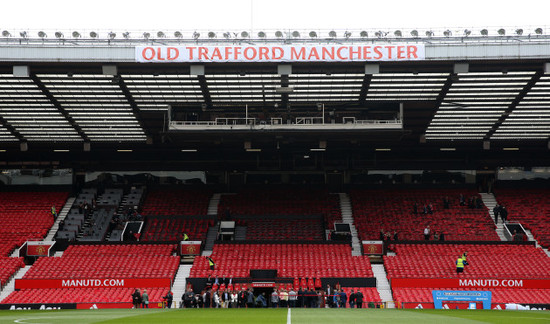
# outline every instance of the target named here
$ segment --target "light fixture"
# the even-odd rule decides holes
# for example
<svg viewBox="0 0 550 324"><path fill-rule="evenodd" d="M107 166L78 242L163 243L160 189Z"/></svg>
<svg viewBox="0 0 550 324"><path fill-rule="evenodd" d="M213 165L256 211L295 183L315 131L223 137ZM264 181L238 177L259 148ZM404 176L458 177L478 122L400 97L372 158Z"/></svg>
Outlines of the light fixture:
<svg viewBox="0 0 550 324"><path fill-rule="evenodd" d="M96 32L92 31L91 30L90 34L89 34L91 38L97 38L98 36L98 34Z"/></svg>
<svg viewBox="0 0 550 324"><path fill-rule="evenodd" d="M364 38L368 37L368 32L366 31L361 31L360 33L360 37Z"/></svg>
<svg viewBox="0 0 550 324"><path fill-rule="evenodd" d="M43 31L39 31L38 34L39 37L42 38L46 38L47 36L47 34Z"/></svg>
<svg viewBox="0 0 550 324"><path fill-rule="evenodd" d="M243 38L247 38L249 37L249 33L246 31L242 31L241 33L241 37Z"/></svg>
<svg viewBox="0 0 550 324"><path fill-rule="evenodd" d="M465 29L464 32L464 36L466 36L466 37L471 35L471 30Z"/></svg>
<svg viewBox="0 0 550 324"><path fill-rule="evenodd" d="M327 150L324 148L311 148L310 151L315 152L323 152Z"/></svg>
<svg viewBox="0 0 550 324"><path fill-rule="evenodd" d="M22 31L24 32L20 32L20 37L24 38L25 40L28 36L28 35L26 31Z"/></svg>
<svg viewBox="0 0 550 324"><path fill-rule="evenodd" d="M111 32L108 33L109 38L112 39L116 38L116 33L115 33L111 31Z"/></svg>
<svg viewBox="0 0 550 324"><path fill-rule="evenodd" d="M375 151L384 151L388 152L386 151L391 151L391 148L376 148Z"/></svg>
<svg viewBox="0 0 550 324"><path fill-rule="evenodd" d="M434 36L434 32L430 30L429 30L425 32L425 34L427 37L431 37Z"/></svg>
<svg viewBox="0 0 550 324"><path fill-rule="evenodd" d="M215 32L210 31L209 33L208 31L208 38L216 38L217 36Z"/></svg>
<svg viewBox="0 0 550 324"><path fill-rule="evenodd" d="M507 151L519 151L519 147L503 147L502 150Z"/></svg>
<svg viewBox="0 0 550 324"><path fill-rule="evenodd" d="M65 149L54 149L53 152L68 152L71 150Z"/></svg>
<svg viewBox="0 0 550 324"><path fill-rule="evenodd" d="M261 32L257 32L259 33L257 34L259 38L264 38L266 37L266 33L262 31L259 31Z"/></svg>
<svg viewBox="0 0 550 324"><path fill-rule="evenodd" d="M158 31L157 33L157 37L159 38L163 38L165 37L165 33L161 31Z"/></svg>
<svg viewBox="0 0 550 324"><path fill-rule="evenodd" d="M444 32L444 36L447 37L453 36L452 35L452 34L451 30L445 30Z"/></svg>
<svg viewBox="0 0 550 324"><path fill-rule="evenodd" d="M505 29L502 28L497 31L499 35L504 36L506 33Z"/></svg>
<svg viewBox="0 0 550 324"><path fill-rule="evenodd" d="M337 33L333 30L329 32L329 36L332 38L336 38L337 37Z"/></svg>
<svg viewBox="0 0 550 324"><path fill-rule="evenodd" d="M484 36L488 36L488 30L486 29L482 29L480 32L481 35Z"/></svg>
<svg viewBox="0 0 550 324"><path fill-rule="evenodd" d="M440 148L440 151L456 151L456 148Z"/></svg>
<svg viewBox="0 0 550 324"><path fill-rule="evenodd" d="M395 31L394 32L394 36L397 37L402 37L402 33L401 30L397 30Z"/></svg>
<svg viewBox="0 0 550 324"><path fill-rule="evenodd" d="M129 149L117 149L117 152L133 152L133 150Z"/></svg>
<svg viewBox="0 0 550 324"><path fill-rule="evenodd" d="M200 37L200 33L199 33L195 31L193 34L193 38L196 39L198 39Z"/></svg>
<svg viewBox="0 0 550 324"><path fill-rule="evenodd" d="M516 31L515 31L518 36L521 36L523 33L523 29L519 28L521 29L516 29Z"/></svg>
<svg viewBox="0 0 550 324"><path fill-rule="evenodd" d="M387 34L387 32L380 31L376 31L378 32L375 32L375 36L379 38L385 37Z"/></svg>
<svg viewBox="0 0 550 324"><path fill-rule="evenodd" d="M294 31L293 30L292 35L294 38L298 38L300 37L300 33L298 31Z"/></svg>
<svg viewBox="0 0 550 324"><path fill-rule="evenodd" d="M183 38L183 34L179 31L175 31L177 32L174 32L174 36L179 39Z"/></svg>
<svg viewBox="0 0 550 324"><path fill-rule="evenodd" d="M58 38L63 38L64 36L62 32L55 32L55 37Z"/></svg>
<svg viewBox="0 0 550 324"><path fill-rule="evenodd" d="M181 152L197 152L197 149L181 149Z"/></svg>
<svg viewBox="0 0 550 324"><path fill-rule="evenodd" d="M262 150L258 148L247 148L246 151L249 152L261 152Z"/></svg>
<svg viewBox="0 0 550 324"><path fill-rule="evenodd" d="M145 32L144 31L143 36L145 39L149 39L150 37L150 33L149 32Z"/></svg>
<svg viewBox="0 0 550 324"><path fill-rule="evenodd" d="M535 28L535 33L538 35L542 35L543 33L543 29L541 28L537 28L536 30Z"/></svg>
<svg viewBox="0 0 550 324"><path fill-rule="evenodd" d="M81 34L77 31L73 31L72 34L73 38L80 38L81 36Z"/></svg>
<svg viewBox="0 0 550 324"><path fill-rule="evenodd" d="M313 38L317 38L317 33L314 31L310 31L309 34L310 37Z"/></svg>
<svg viewBox="0 0 550 324"><path fill-rule="evenodd" d="M281 31L277 31L276 30L275 35L277 38L281 38L283 37L283 33Z"/></svg>
<svg viewBox="0 0 550 324"><path fill-rule="evenodd" d="M410 32L411 36L415 37L419 37L417 36L419 35L417 30L413 30Z"/></svg>
<svg viewBox="0 0 550 324"><path fill-rule="evenodd" d="M352 33L348 31L345 31L344 33L344 37L347 39L351 37Z"/></svg>
<svg viewBox="0 0 550 324"><path fill-rule="evenodd" d="M2 36L5 37L10 37L11 35L9 31L5 30L2 32Z"/></svg>
<svg viewBox="0 0 550 324"><path fill-rule="evenodd" d="M125 39L129 39L130 37L130 32L125 32L122 34Z"/></svg>

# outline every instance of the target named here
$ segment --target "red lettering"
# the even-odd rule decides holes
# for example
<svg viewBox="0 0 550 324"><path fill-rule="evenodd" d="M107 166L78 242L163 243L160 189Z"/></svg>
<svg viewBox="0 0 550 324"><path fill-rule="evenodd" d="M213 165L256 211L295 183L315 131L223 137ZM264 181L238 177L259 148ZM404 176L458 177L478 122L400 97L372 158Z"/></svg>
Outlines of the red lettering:
<svg viewBox="0 0 550 324"><path fill-rule="evenodd" d="M343 57L341 53L342 49L343 50L348 48L345 46L338 48L337 52L336 50L337 57L341 60L346 60L349 58L347 57Z"/></svg>
<svg viewBox="0 0 550 324"><path fill-rule="evenodd" d="M362 59L361 53L362 54L360 47L359 48L358 46L356 51L353 50L353 46L350 46L349 56L350 60L352 60L354 59L354 55L355 53L357 57L355 58L360 59Z"/></svg>
<svg viewBox="0 0 550 324"><path fill-rule="evenodd" d="M228 61L230 56L232 53L232 47L225 47L225 58L223 58L227 61Z"/></svg>
<svg viewBox="0 0 550 324"><path fill-rule="evenodd" d="M179 56L179 50L177 48L173 47L168 47L167 50L167 60L174 60L178 58Z"/></svg>
<svg viewBox="0 0 550 324"><path fill-rule="evenodd" d="M211 58L213 61L216 57L218 60L222 60L222 55L219 48L217 47L216 46L212 54Z"/></svg>
<svg viewBox="0 0 550 324"><path fill-rule="evenodd" d="M386 46L384 47L388 49L388 59L391 59L392 57L392 52L393 46Z"/></svg>
<svg viewBox="0 0 550 324"><path fill-rule="evenodd" d="M370 51L371 47L369 46L364 46L363 49L363 58L367 60L371 59L370 55L371 53Z"/></svg>
<svg viewBox="0 0 550 324"><path fill-rule="evenodd" d="M264 60L269 60L268 54L269 50L269 48L267 47L259 47L259 60L266 59Z"/></svg>
<svg viewBox="0 0 550 324"><path fill-rule="evenodd" d="M417 46L412 45L408 45L410 46L407 46L407 56L410 60L411 57L416 58L418 58L417 51Z"/></svg>
<svg viewBox="0 0 550 324"><path fill-rule="evenodd" d="M192 60L194 59L194 50L197 48L195 47L187 47L185 48L189 50L189 59Z"/></svg>
<svg viewBox="0 0 550 324"><path fill-rule="evenodd" d="M284 50L280 47L272 47L272 60L279 60L283 58L284 54Z"/></svg>
<svg viewBox="0 0 550 324"><path fill-rule="evenodd" d="M300 59L300 55L301 56L301 60L305 60L305 49L303 46L300 50L299 53L297 52L295 47L292 47L291 50L291 60L296 60Z"/></svg>
<svg viewBox="0 0 550 324"><path fill-rule="evenodd" d="M244 51L244 55L245 59L250 60L254 60L257 54L257 52L256 48L252 47L246 47ZM249 52L252 51L252 56L249 55Z"/></svg>
<svg viewBox="0 0 550 324"><path fill-rule="evenodd" d="M204 60L209 60L208 55L208 49L205 47L199 47L198 50L198 58L199 60L206 59Z"/></svg>
<svg viewBox="0 0 550 324"><path fill-rule="evenodd" d="M143 49L142 53L142 57L146 60L150 61L151 60L155 57L155 52L154 48L150 47L147 47ZM149 53L151 54L148 54Z"/></svg>
<svg viewBox="0 0 550 324"><path fill-rule="evenodd" d="M381 51L379 50L383 47L381 46L375 46L374 48L374 52L376 55L375 54L374 59L378 60L382 58L383 55Z"/></svg>
<svg viewBox="0 0 550 324"><path fill-rule="evenodd" d="M239 55L241 54L241 47L235 47L234 50L234 59L237 60Z"/></svg>
<svg viewBox="0 0 550 324"><path fill-rule="evenodd" d="M400 59L404 59L405 57L405 47L403 46L398 46L397 49L397 58Z"/></svg>
<svg viewBox="0 0 550 324"><path fill-rule="evenodd" d="M313 58L311 57L315 57L316 60L320 60L318 53L315 47L312 47L310 51L310 53L308 57L308 61L309 61Z"/></svg>
<svg viewBox="0 0 550 324"><path fill-rule="evenodd" d="M162 57L162 50L159 46L159 48L157 48L157 60L159 61L163 61L166 59Z"/></svg>
<svg viewBox="0 0 550 324"><path fill-rule="evenodd" d="M322 50L322 56L323 60L327 60L327 57L334 61L335 58L335 51L334 47L330 47L330 48L323 47ZM330 49L330 53L329 51Z"/></svg>

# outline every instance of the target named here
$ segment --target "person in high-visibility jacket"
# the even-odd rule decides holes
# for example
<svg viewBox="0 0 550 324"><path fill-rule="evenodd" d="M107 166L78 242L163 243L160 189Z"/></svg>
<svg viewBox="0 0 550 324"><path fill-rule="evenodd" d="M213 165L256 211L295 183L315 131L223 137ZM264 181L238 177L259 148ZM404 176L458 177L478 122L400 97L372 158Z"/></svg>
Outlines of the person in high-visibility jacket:
<svg viewBox="0 0 550 324"><path fill-rule="evenodd" d="M208 261L210 269L211 270L215 270L215 262L211 259L213 258L208 257L208 259L207 257Z"/></svg>
<svg viewBox="0 0 550 324"><path fill-rule="evenodd" d="M51 214L55 220L57 218L57 214L55 205L54 204L51 208Z"/></svg>
<svg viewBox="0 0 550 324"><path fill-rule="evenodd" d="M462 273L464 270L464 259L463 261L462 256L459 256L456 262L456 268L457 274Z"/></svg>
<svg viewBox="0 0 550 324"><path fill-rule="evenodd" d="M466 266L470 264L467 261L467 252L464 252L461 257L463 261L464 266Z"/></svg>
<svg viewBox="0 0 550 324"><path fill-rule="evenodd" d="M189 239L188 235L185 233L183 233L183 241L188 241Z"/></svg>

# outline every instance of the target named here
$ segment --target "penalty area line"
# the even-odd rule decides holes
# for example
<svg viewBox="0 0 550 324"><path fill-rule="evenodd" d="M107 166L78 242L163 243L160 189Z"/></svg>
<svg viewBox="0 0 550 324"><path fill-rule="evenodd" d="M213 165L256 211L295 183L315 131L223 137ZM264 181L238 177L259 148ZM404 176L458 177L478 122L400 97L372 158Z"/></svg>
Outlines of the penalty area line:
<svg viewBox="0 0 550 324"><path fill-rule="evenodd" d="M288 308L287 317L287 322L285 323L290 324L291 324L291 308Z"/></svg>

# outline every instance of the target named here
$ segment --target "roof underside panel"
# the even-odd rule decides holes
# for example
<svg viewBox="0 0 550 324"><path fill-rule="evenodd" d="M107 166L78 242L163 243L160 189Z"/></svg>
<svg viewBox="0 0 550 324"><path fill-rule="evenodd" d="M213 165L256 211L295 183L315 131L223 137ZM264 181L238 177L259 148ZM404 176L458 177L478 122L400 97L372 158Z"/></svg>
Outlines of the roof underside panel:
<svg viewBox="0 0 550 324"><path fill-rule="evenodd" d="M369 100L408 101L432 101L436 99L442 88L448 76L448 73L396 73L394 74L374 74L371 81L370 86L368 90L366 99Z"/></svg>

